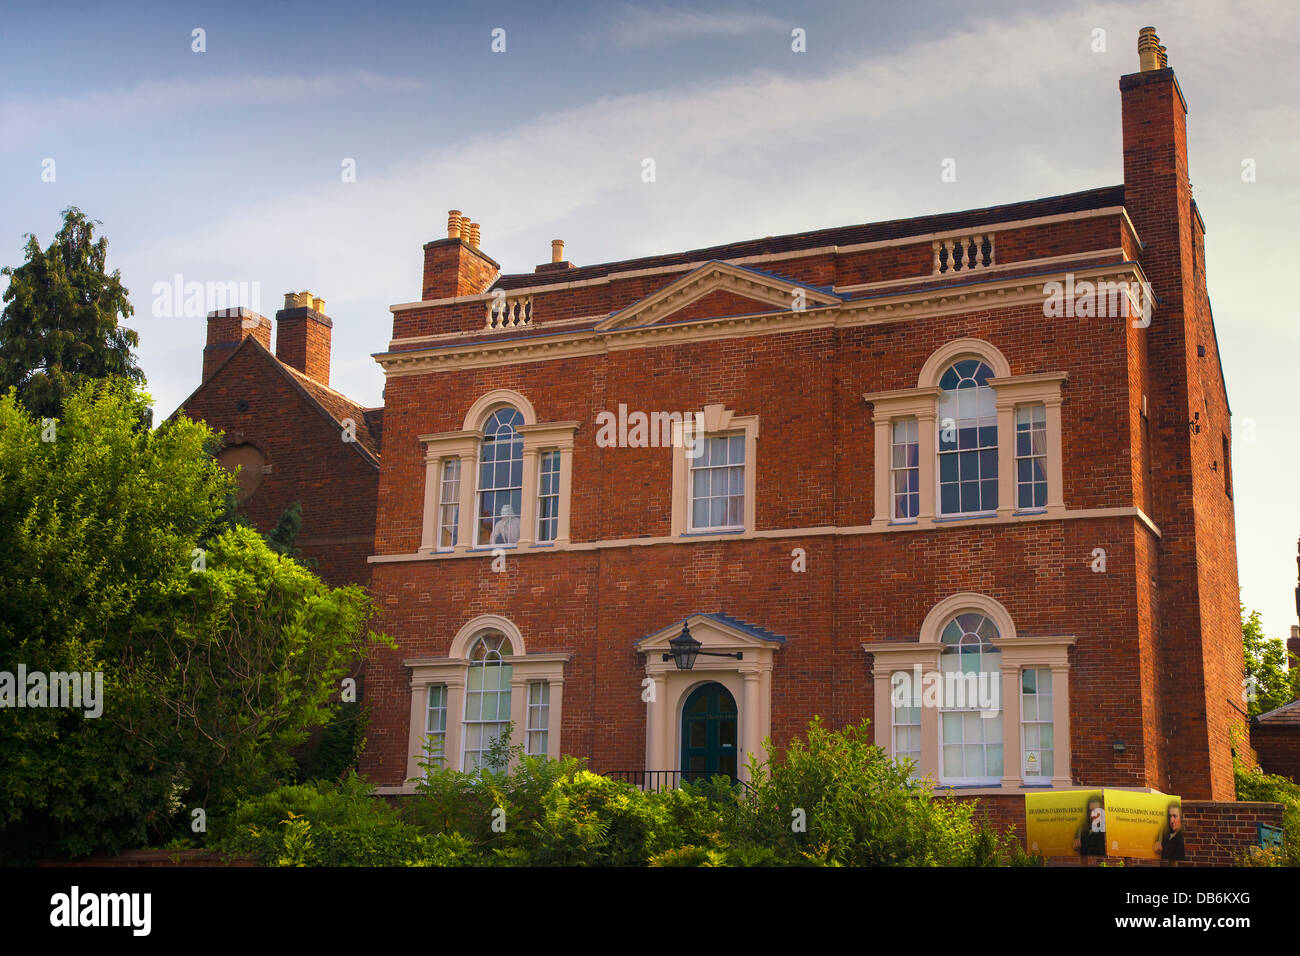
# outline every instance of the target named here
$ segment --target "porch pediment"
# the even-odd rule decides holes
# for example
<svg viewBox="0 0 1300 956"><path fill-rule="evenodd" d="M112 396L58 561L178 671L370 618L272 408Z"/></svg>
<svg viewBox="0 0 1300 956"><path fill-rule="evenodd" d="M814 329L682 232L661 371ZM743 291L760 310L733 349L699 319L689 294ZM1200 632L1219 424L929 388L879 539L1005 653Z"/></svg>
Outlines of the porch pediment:
<svg viewBox="0 0 1300 956"><path fill-rule="evenodd" d="M696 612L640 639L637 643L637 651L646 654L647 668L658 669L657 665L673 666L671 662L662 662L662 655L670 650L669 642L679 634L684 623L688 625L692 636L702 644L702 650L733 653L737 651L745 652L744 664L760 662L770 664L772 652L785 645L784 637L724 614ZM727 659L713 659L701 656L696 664L696 670L717 665L724 661L733 669L749 669Z"/></svg>
<svg viewBox="0 0 1300 956"><path fill-rule="evenodd" d="M675 317L686 319L728 315L777 314L838 304L842 299L825 288L809 285L767 273L715 260L705 264L654 293L613 314L595 327L599 330L645 326L673 321Z"/></svg>

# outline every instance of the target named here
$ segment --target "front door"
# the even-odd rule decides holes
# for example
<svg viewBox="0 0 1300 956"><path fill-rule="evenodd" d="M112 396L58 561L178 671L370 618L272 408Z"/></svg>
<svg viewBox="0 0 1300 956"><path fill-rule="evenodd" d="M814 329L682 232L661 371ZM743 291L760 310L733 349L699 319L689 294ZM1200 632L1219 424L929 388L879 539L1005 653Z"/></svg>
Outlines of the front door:
<svg viewBox="0 0 1300 956"><path fill-rule="evenodd" d="M686 700L682 717L682 765L683 779L688 782L704 779L720 774L737 780L737 710L733 695L722 685L713 681L695 689Z"/></svg>

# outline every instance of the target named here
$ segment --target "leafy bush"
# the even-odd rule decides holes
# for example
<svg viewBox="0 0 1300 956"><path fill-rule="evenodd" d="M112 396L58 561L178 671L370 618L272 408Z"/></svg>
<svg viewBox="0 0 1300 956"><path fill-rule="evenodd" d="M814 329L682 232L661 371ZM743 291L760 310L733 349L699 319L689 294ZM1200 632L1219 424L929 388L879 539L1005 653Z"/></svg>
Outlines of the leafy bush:
<svg viewBox="0 0 1300 956"><path fill-rule="evenodd" d="M1286 777L1261 773L1258 769L1248 768L1235 761L1235 775L1236 795L1238 800L1281 803L1283 807L1283 843L1281 847L1248 855L1240 862L1254 866L1300 866L1300 786Z"/></svg>
<svg viewBox="0 0 1300 956"><path fill-rule="evenodd" d="M589 771L584 760L529 757L503 743L490 750L484 768L468 774L444 767L438 753L428 753L416 793L395 807L372 796L370 788L352 773L340 782L289 787L245 801L219 828L218 849L252 854L269 865L683 866L1020 865L1031 863L1015 839L976 823L971 802L934 799L928 785L911 779L907 770L871 743L866 722L834 733L814 718L806 737L764 763L750 762L751 784L742 788L722 777L652 794Z"/></svg>
<svg viewBox="0 0 1300 956"><path fill-rule="evenodd" d="M934 798L929 783L912 779L907 766L890 758L873 741L868 720L835 733L815 717L808 726L806 742L796 738L778 758L759 764L751 758L750 773L753 799L737 801L727 836L733 845L753 848L744 858L749 863L874 866L905 865L934 866L977 866L1011 862L1019 845L1013 838L997 834L973 820L974 803ZM760 848L771 848L771 855L752 853Z"/></svg>
<svg viewBox="0 0 1300 956"><path fill-rule="evenodd" d="M463 837L453 834L430 835L402 819L392 804L373 796L373 789L352 772L337 784L324 782L286 787L243 801L233 813L214 827L214 848L230 853L254 855L261 864L281 866L350 866L455 865L471 849Z"/></svg>

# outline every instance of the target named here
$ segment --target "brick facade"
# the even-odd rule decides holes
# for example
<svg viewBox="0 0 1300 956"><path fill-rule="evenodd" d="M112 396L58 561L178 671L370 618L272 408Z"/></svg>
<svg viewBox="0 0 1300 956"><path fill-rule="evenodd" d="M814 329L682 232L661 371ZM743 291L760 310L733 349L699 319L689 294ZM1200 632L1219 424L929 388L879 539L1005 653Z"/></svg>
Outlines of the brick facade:
<svg viewBox="0 0 1300 956"><path fill-rule="evenodd" d="M421 301L393 307L393 342L379 359L387 374L383 467L379 479L371 585L399 649L375 651L366 673L372 723L362 769L378 785L400 786L411 764L413 659L443 667L462 628L479 615L497 615L516 626L529 655L566 654L559 749L590 758L594 769L676 770L649 765L652 729L642 691L651 659L636 642L697 613L721 613L786 638L772 656L769 733L780 746L818 713L835 726L867 718L889 725L873 699L874 656L861 645L918 641L927 613L954 594L981 594L1004 608L1025 640L1073 638L1067 653L1070 781L1089 786L1149 787L1196 800L1232 800L1231 737L1242 672L1233 509L1223 448L1230 439L1229 411L1205 286L1203 228L1188 182L1184 104L1173 71L1164 67L1121 79L1124 184L1006 206L752 241L631 261L505 275L458 231L426 245ZM876 512L878 472L871 396L915 389L930 356L960 339L978 340L1004 356L1015 382L1064 372L1060 386L1061 510L900 528ZM430 551L428 531L440 489L428 442L476 439L470 406L498 388L522 395L541 423L574 423L568 542L506 550L502 571L488 547ZM684 414L713 406L758 419L754 525L735 535L673 534L673 451L662 447L600 447L596 416L620 406ZM1046 282L1122 275L1149 280L1158 302L1148 326L1131 306L1111 317L1046 316ZM992 254L972 271L936 271L943 243L976 250L988 235ZM477 480L471 454L460 480Z"/></svg>

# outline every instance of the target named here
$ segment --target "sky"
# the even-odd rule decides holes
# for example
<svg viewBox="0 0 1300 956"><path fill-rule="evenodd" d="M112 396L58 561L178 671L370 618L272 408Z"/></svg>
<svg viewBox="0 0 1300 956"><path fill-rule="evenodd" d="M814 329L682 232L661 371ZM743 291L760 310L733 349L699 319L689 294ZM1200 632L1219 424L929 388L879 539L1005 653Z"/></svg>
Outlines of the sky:
<svg viewBox="0 0 1300 956"><path fill-rule="evenodd" d="M176 283L244 284L248 305L271 318L288 291L312 290L334 320L331 385L366 405L382 404L383 375L371 355L387 348L392 305L419 299L423 242L445 236L446 211L455 207L482 224L481 247L509 272L527 272L550 258L550 239L566 240L566 259L586 264L818 228L924 215L1059 194L1122 182L1119 75L1137 71L1136 31L1155 25L1189 104L1189 162L1194 194L1207 226L1207 273L1234 422L1233 466L1242 599L1279 638L1295 623L1296 543L1300 533L1300 449L1294 393L1281 387L1294 372L1300 337L1285 276L1297 274L1300 140L1300 6L1290 2L928 3L305 3L265 0L257 4L81 3L11 6L0 31L0 264L19 265L27 232L47 245L70 204L97 220L134 305L139 358L161 419L198 386L206 323L171 306ZM955 160L956 181L940 180L943 160ZM641 177L646 158L655 159L655 181Z"/></svg>

